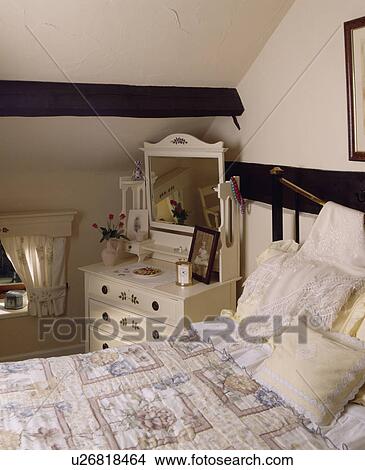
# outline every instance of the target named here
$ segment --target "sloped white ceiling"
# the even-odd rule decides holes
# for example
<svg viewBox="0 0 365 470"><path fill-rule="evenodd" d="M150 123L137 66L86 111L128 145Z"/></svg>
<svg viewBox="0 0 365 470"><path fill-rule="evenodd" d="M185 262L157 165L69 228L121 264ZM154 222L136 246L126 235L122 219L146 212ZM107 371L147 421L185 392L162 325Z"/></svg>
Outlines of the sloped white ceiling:
<svg viewBox="0 0 365 470"><path fill-rule="evenodd" d="M0 79L18 80L60 81L162 85L201 86L236 86L294 0L31 0L0 0ZM63 165L67 168L121 168L128 166L128 159L116 141L121 140L133 156L138 156L138 148L146 140L158 140L167 133L184 131L202 137L212 121L208 118L192 119L137 119L103 118L107 125L103 125L95 118L0 118L0 149L2 162L14 166L26 160L28 164L55 166Z"/></svg>

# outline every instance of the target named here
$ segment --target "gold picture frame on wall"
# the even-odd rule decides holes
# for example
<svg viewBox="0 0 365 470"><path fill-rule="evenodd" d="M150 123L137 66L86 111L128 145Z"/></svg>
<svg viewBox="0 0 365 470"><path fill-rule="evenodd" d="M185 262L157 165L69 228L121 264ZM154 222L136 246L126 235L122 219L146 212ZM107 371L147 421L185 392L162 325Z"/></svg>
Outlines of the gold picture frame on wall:
<svg viewBox="0 0 365 470"><path fill-rule="evenodd" d="M344 23L345 50L346 66L347 90L348 121L349 160L360 161L365 161L365 17L361 17Z"/></svg>

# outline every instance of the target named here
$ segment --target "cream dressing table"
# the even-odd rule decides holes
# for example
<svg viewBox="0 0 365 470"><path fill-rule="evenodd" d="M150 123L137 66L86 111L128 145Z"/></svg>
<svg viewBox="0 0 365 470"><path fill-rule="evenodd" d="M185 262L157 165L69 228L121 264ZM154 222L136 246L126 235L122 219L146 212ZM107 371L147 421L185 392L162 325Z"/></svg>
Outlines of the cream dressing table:
<svg viewBox="0 0 365 470"><path fill-rule="evenodd" d="M240 248L239 211L232 199L230 184L224 181L224 148L222 142L208 144L186 134L173 134L156 144L145 143L143 150L145 157L145 181L138 183L121 178L120 185L122 192L122 210L126 211L127 191L131 190L132 209L148 208L150 220L150 238L143 242L130 241L125 243L125 257L119 265L108 268L101 263L80 268L84 272L86 317L91 320L87 347L90 351L145 341L163 341L188 321L199 322L210 316L218 316L223 308L234 309L236 304L236 284L240 277ZM220 212L220 242L216 260L216 276L209 285L196 281L190 287L180 287L175 284L176 277L175 262L188 257L194 225L206 225L206 217L201 206L199 188L215 185L217 202ZM169 202L173 198L183 203L189 214L187 222L193 225L177 225L170 215ZM162 275L147 280L136 278L131 269L139 262L162 269ZM179 177L189 174L189 178Z"/></svg>

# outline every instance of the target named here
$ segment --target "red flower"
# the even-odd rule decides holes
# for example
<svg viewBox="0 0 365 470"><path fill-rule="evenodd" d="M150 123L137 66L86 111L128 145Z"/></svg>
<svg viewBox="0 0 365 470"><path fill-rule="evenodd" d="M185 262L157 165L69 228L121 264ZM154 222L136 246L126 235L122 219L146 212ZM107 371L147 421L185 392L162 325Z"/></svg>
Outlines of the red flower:
<svg viewBox="0 0 365 470"><path fill-rule="evenodd" d="M119 216L120 220L122 220L126 218L126 216L122 211Z"/></svg>
<svg viewBox="0 0 365 470"><path fill-rule="evenodd" d="M98 228L98 225L95 223L94 224L93 222L92 227L96 229Z"/></svg>
<svg viewBox="0 0 365 470"><path fill-rule="evenodd" d="M176 206L177 204L178 203L174 200L170 200L170 204L173 206Z"/></svg>
<svg viewBox="0 0 365 470"><path fill-rule="evenodd" d="M110 213L108 216L109 220L113 220L114 218L114 214Z"/></svg>
<svg viewBox="0 0 365 470"><path fill-rule="evenodd" d="M121 223L120 221L119 226L120 229L124 227L124 223L122 221Z"/></svg>

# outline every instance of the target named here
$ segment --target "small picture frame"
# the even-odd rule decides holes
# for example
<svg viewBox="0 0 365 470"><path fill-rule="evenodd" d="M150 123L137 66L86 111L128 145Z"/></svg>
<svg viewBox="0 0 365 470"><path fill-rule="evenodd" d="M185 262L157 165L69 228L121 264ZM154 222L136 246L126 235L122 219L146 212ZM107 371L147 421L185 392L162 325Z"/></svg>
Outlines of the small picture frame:
<svg viewBox="0 0 365 470"><path fill-rule="evenodd" d="M188 259L192 264L192 275L194 279L209 284L213 268L216 253L220 234L218 231L209 228L196 226L194 232Z"/></svg>
<svg viewBox="0 0 365 470"><path fill-rule="evenodd" d="M148 238L149 225L148 216L148 209L132 209L134 210L129 210L128 214L127 227L127 236L129 240L142 241Z"/></svg>
<svg viewBox="0 0 365 470"><path fill-rule="evenodd" d="M364 65L365 61L365 17L361 17L344 23L345 49L347 88L347 100L349 155L349 160L360 161L365 161L365 69Z"/></svg>

